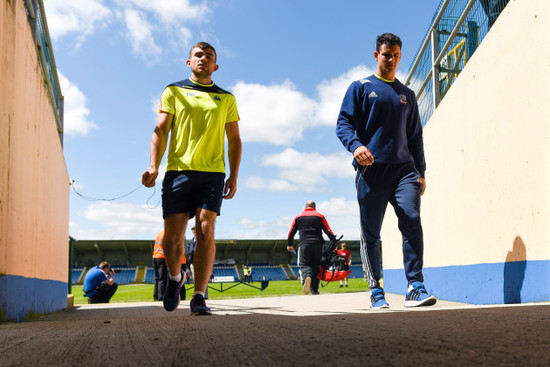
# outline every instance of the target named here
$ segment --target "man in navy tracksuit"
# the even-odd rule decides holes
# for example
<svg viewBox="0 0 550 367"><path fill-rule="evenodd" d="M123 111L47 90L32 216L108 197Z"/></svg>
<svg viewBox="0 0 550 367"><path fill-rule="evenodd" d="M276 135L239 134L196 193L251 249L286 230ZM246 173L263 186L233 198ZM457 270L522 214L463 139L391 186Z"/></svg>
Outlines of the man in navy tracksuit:
<svg viewBox="0 0 550 367"><path fill-rule="evenodd" d="M293 242L295 234L299 231L300 236L298 250L298 265L300 269L300 278L303 285L303 290L304 294L319 294L319 280L317 276L319 269L324 241L322 234L323 231L331 241L335 236L329 226L324 216L316 211L316 206L314 201L308 201L303 212L294 219L289 232L287 250L293 252Z"/></svg>
<svg viewBox="0 0 550 367"><path fill-rule="evenodd" d="M420 215L420 198L425 188L425 164L421 123L414 92L405 86L394 77L401 57L401 39L390 33L385 33L377 38L376 50L374 56L377 63L377 72L373 75L352 83L346 92L338 118L336 132L342 143L354 156L353 164L356 170L356 182L357 197L360 209L361 231L361 256L371 291L371 308L389 308L380 283L380 231L388 202L392 204L398 217L399 227L403 237L403 252L405 271L408 283L408 289L405 301L405 307L432 305L436 303L436 297L428 295L423 284L423 236Z"/></svg>

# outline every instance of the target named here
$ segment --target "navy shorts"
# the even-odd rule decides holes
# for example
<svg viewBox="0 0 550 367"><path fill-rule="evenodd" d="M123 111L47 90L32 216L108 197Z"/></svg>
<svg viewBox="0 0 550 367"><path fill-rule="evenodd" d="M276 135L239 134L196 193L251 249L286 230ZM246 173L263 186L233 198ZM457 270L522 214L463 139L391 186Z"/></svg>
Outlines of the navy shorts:
<svg viewBox="0 0 550 367"><path fill-rule="evenodd" d="M164 178L162 186L162 196L163 218L170 214L183 213L189 213L189 219L193 218L198 208L206 209L215 212L219 215L223 198L223 193L225 181L225 173L213 172L187 171L167 171Z"/></svg>

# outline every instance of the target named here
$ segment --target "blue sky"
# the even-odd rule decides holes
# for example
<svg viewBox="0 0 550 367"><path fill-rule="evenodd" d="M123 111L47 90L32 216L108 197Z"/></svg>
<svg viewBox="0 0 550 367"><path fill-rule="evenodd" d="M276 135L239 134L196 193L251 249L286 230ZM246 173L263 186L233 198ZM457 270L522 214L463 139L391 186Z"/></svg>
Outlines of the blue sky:
<svg viewBox="0 0 550 367"><path fill-rule="evenodd" d="M148 168L150 139L156 122L158 101L165 86L188 77L190 72L185 65L190 46L199 41L207 41L216 47L220 69L213 76L214 83L235 93L241 118L240 124L243 152L237 196L224 202L216 227L216 239L286 238L292 219L303 209L306 200L314 200L336 234L343 234L348 239L359 239L359 223L350 154L343 147L334 134L336 119L345 90L352 81L372 74L376 66L373 56L376 36L387 31L399 35L403 42L402 59L397 77L403 79L438 7L439 0L397 0L390 2L364 0L344 1L270 1L248 0L203 1L179 0L81 0L77 1L45 0L46 13L65 102L65 127L64 150L68 172L76 190L84 196L101 199L117 198L137 189L132 194L117 200L87 201L71 190L70 211L70 235L77 239L152 239L163 226L160 204L160 178L156 190L140 187L142 173Z"/></svg>

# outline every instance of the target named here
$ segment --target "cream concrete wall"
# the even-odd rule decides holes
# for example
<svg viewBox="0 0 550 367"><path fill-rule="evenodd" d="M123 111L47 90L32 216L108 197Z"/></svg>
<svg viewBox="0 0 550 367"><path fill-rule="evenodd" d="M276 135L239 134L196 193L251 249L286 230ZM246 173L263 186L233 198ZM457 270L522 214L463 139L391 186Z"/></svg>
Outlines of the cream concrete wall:
<svg viewBox="0 0 550 367"><path fill-rule="evenodd" d="M550 260L550 112L550 2L546 0L511 0L423 130L427 164L427 189L422 199L422 216L425 239L425 268L524 260ZM383 227L384 269L402 269L401 238L391 205Z"/></svg>
<svg viewBox="0 0 550 367"><path fill-rule="evenodd" d="M61 144L57 132L56 123L38 60L36 51L22 0L7 0L0 3L0 119L1 123L0 132L0 273L39 279L67 282L68 246L69 181Z"/></svg>

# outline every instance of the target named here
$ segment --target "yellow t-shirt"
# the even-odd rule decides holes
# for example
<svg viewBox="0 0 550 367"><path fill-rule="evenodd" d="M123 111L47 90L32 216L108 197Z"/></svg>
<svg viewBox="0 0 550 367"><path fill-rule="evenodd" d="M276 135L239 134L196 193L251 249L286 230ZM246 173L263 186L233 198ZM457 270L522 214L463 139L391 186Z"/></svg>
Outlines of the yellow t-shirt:
<svg viewBox="0 0 550 367"><path fill-rule="evenodd" d="M174 115L168 151L167 171L179 171L190 170L208 172L220 172L225 173L225 151L224 147L225 131L225 123L239 121L236 99L232 94L220 88L213 83L209 85L204 85L190 79L187 79L167 86L162 94L159 112L166 112Z"/></svg>

